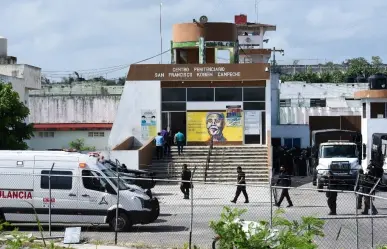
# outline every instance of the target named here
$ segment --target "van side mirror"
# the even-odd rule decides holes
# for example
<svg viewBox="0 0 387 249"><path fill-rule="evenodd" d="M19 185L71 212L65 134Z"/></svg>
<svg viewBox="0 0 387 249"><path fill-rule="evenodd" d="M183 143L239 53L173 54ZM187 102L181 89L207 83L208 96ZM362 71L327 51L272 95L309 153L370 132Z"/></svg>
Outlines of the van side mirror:
<svg viewBox="0 0 387 249"><path fill-rule="evenodd" d="M117 195L116 191L114 190L110 184L106 184L106 189L107 193L114 195Z"/></svg>

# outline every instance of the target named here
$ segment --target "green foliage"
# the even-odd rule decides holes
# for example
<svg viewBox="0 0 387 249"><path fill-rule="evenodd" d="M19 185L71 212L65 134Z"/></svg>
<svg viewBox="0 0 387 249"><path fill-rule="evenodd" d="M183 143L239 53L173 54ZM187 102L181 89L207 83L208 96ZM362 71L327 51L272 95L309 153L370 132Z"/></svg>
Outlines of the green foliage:
<svg viewBox="0 0 387 249"><path fill-rule="evenodd" d="M10 83L5 84L0 82L0 146L0 150L24 150L28 148L28 147L24 140L30 139L33 135L33 124L27 124L23 121L29 116L29 109L20 100L19 96L17 92L13 91L12 86Z"/></svg>
<svg viewBox="0 0 387 249"><path fill-rule="evenodd" d="M73 149L77 150L78 151L91 151L95 150L95 147L93 146L85 146L85 143L83 138L81 139L77 139L69 143L70 148Z"/></svg>
<svg viewBox="0 0 387 249"><path fill-rule="evenodd" d="M340 67L332 62L329 62L321 66L325 68L321 73L312 72L312 68L308 68L305 72L300 73L296 73L292 75L281 75L281 81L304 81L308 83L340 83L344 82L347 77L357 77L359 76L367 78L372 75L378 73L387 73L387 72L383 67L383 62L379 56L373 56L370 63L364 57L354 58L342 63L341 67ZM346 67L348 69L343 71L342 66Z"/></svg>
<svg viewBox="0 0 387 249"><path fill-rule="evenodd" d="M244 231L241 224L236 222L247 210L232 209L228 207L224 207L224 208L219 221L211 221L210 226L219 237L220 238L219 243L220 248L229 249L249 249L253 248L258 249L266 249L270 248L281 249L288 249L292 248L303 249L313 249L318 247L313 240L316 236L324 236L323 231L324 221L313 217L302 217L301 221L290 221L282 217L283 211L281 210L277 211L273 219L272 229L268 221L259 221L257 226L250 224L248 229Z"/></svg>

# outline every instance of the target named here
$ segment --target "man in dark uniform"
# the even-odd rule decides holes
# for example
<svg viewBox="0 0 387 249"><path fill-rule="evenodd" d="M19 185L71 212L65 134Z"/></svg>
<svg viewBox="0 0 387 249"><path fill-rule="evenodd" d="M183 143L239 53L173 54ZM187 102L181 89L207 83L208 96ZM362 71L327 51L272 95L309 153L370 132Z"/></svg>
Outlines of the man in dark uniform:
<svg viewBox="0 0 387 249"><path fill-rule="evenodd" d="M369 171L367 173L365 178L366 178L364 183L363 184L362 189L364 194L373 195L375 195L375 190L371 193L370 193L372 189L378 178L379 177L384 173L382 171L380 174L380 169L379 169L372 165L368 166ZM363 215L367 215L369 214L369 210L371 207L371 198L373 197L368 196L364 196L364 209L362 213ZM378 212L376 208L372 202L372 214L374 215L378 214Z"/></svg>
<svg viewBox="0 0 387 249"><path fill-rule="evenodd" d="M230 202L235 203L236 203L238 198L241 193L242 192L245 198L245 202L243 203L249 203L249 200L248 195L246 191L246 185L245 187L246 182L245 178L245 174L240 166L238 166L237 169L238 176L237 177L237 184L238 184L235 196L233 200Z"/></svg>
<svg viewBox="0 0 387 249"><path fill-rule="evenodd" d="M331 173L329 171L328 176L328 190L326 193L328 208L329 206L330 211L328 215L336 215L337 201L337 194L339 194L335 191L328 191L337 189L337 186L335 186L334 182L331 181L332 177Z"/></svg>
<svg viewBox="0 0 387 249"><path fill-rule="evenodd" d="M188 169L187 164L184 164L181 176L181 180L182 180L180 187L181 190L184 195L184 199L189 199L189 189L192 187L190 182L187 182L191 180L191 171Z"/></svg>
<svg viewBox="0 0 387 249"><path fill-rule="evenodd" d="M363 197L363 195L358 194L357 197L357 209L362 209ZM363 177L364 173L363 169L360 169L359 172L359 180ZM358 191L362 193L363 193L363 187L360 185L357 190Z"/></svg>
<svg viewBox="0 0 387 249"><path fill-rule="evenodd" d="M290 187L291 185L291 180L290 175L287 175L285 169L286 168L282 165L280 168L280 174L278 179L276 185L283 187ZM289 189L285 188L283 188L281 193L279 201L276 204L275 202L275 206L280 207L281 204L285 196L288 203L288 206L286 207L292 207L293 205L291 199L289 195Z"/></svg>

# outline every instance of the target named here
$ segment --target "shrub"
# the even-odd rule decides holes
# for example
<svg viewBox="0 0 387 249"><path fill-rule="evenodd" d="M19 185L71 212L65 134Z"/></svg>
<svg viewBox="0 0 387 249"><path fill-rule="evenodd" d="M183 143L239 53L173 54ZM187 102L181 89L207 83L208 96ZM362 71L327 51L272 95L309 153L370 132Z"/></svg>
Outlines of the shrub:
<svg viewBox="0 0 387 249"><path fill-rule="evenodd" d="M228 207L224 207L220 220L211 222L210 226L219 237L219 244L220 248L229 249L249 249L253 248L258 249L312 249L317 248L317 244L313 241L316 236L324 236L323 231L324 221L314 217L302 217L300 221L290 221L282 217L284 211L280 209L274 215L271 229L269 222L265 221L253 222L249 222L242 223L240 217L247 210L232 209Z"/></svg>

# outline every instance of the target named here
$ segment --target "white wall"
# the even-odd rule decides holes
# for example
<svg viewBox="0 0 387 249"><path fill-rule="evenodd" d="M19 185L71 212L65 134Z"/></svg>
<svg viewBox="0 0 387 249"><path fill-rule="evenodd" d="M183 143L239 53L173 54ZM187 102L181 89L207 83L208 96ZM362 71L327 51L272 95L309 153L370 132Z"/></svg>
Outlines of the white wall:
<svg viewBox="0 0 387 249"><path fill-rule="evenodd" d="M39 131L34 132L35 137L31 138L29 141L29 145L32 149L37 150L56 149L69 148L69 143L77 139L83 138L85 142L85 146L95 146L97 150L106 150L108 143L108 139L111 131L105 130L99 130L97 131L54 131L54 137L39 137ZM103 132L105 133L104 137L88 137L88 132Z"/></svg>
<svg viewBox="0 0 387 249"><path fill-rule="evenodd" d="M105 156L105 158L114 161L117 159L121 164L125 164L126 165L128 169L133 169L138 170L139 168L139 151L137 150L127 150L123 151L106 151L101 154Z"/></svg>
<svg viewBox="0 0 387 249"><path fill-rule="evenodd" d="M272 138L281 138L281 145L285 144L284 143L284 138L300 138L301 140L301 147L304 148L310 146L310 133L309 126L307 125L273 125L272 128Z"/></svg>
<svg viewBox="0 0 387 249"><path fill-rule="evenodd" d="M271 77L271 119L272 125L280 124L279 123L279 100L280 96L279 87L279 74L273 74L272 72Z"/></svg>
<svg viewBox="0 0 387 249"><path fill-rule="evenodd" d="M280 124L309 124L309 116L361 116L362 109L361 107L355 108L341 108L319 107L280 107Z"/></svg>
<svg viewBox="0 0 387 249"><path fill-rule="evenodd" d="M109 147L112 148L121 143L130 136L134 136L139 141L141 145L147 141L141 140L141 110L145 109L149 110L156 109L157 130L161 130L161 92L160 81L139 81L137 82L126 82L117 111L116 118L113 125L109 139Z"/></svg>
<svg viewBox="0 0 387 249"><path fill-rule="evenodd" d="M41 87L41 69L37 67L32 66L23 64L10 64L8 65L0 65L0 74L3 74L12 77L21 78L19 79L24 79L24 85L26 88L33 89L40 89Z"/></svg>
<svg viewBox="0 0 387 249"><path fill-rule="evenodd" d="M87 96L89 95L79 96L64 95L62 96L57 95L55 96L41 96L31 95L29 99L30 117L30 121L34 123L113 123L115 118L117 108L120 100L120 96L115 95L105 96L101 95Z"/></svg>
<svg viewBox="0 0 387 249"><path fill-rule="evenodd" d="M272 134L271 135L272 129L272 112L271 93L271 80L266 80L265 95L265 114L266 126L265 124L266 131L266 135L265 133L266 139L266 144L271 144L271 140ZM267 138L268 132L271 137L269 139L268 136Z"/></svg>
<svg viewBox="0 0 387 249"><path fill-rule="evenodd" d="M349 98L349 99L353 98L356 91L368 89L368 83L316 83L294 82L282 82L280 85L280 99L291 99L291 107L310 107L310 99L315 98L325 98L327 107L337 108L352 107L360 107L360 100L345 100Z"/></svg>
<svg viewBox="0 0 387 249"><path fill-rule="evenodd" d="M211 101L207 102L187 102L186 106L187 110L187 111L192 110L225 110L226 112L226 106L241 105L239 106L243 107L243 102L218 102Z"/></svg>

